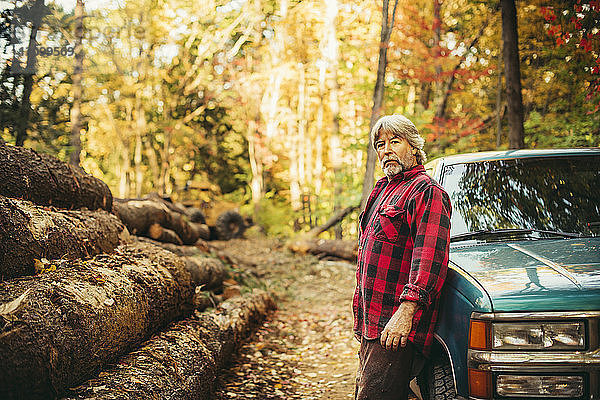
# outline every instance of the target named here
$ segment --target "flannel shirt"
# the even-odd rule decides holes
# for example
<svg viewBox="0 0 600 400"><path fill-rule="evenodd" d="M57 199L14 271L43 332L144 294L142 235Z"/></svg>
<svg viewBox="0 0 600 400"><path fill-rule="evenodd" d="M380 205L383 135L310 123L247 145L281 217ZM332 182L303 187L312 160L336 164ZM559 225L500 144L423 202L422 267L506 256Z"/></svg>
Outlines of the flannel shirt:
<svg viewBox="0 0 600 400"><path fill-rule="evenodd" d="M437 316L439 295L446 276L448 263L451 205L447 193L431 178L426 174L423 165L417 165L411 169L392 177L386 187L387 176L376 182L365 209L371 208L380 190L385 190L382 200L371 216L370 221L363 221L364 211L359 218L359 243L356 274L357 284L353 300L354 331L357 338L378 339L385 326L402 301L416 301L419 306L413 318L413 325L408 339L425 355L429 355Z"/></svg>

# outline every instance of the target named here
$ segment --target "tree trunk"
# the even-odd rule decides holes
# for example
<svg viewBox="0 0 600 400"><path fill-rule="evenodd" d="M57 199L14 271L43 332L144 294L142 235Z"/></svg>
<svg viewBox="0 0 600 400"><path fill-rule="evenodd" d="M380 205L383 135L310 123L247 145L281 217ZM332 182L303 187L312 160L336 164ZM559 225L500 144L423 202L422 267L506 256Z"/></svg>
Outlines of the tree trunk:
<svg viewBox="0 0 600 400"><path fill-rule="evenodd" d="M84 55L82 43L84 31L83 33L84 5L83 0L77 0L74 11L75 17L75 45L74 52L75 56L74 65L74 69L72 79L73 103L70 114L71 125L70 142L72 149L70 157L70 165L80 166L81 142L80 132L82 127L81 118L82 86L83 61Z"/></svg>
<svg viewBox="0 0 600 400"><path fill-rule="evenodd" d="M297 122L297 134L293 134L293 128L290 129L292 135L292 146L290 158L290 199L293 212L299 212L302 206L301 199L301 186L302 182L300 176L303 172L303 156L300 151L301 142L304 140L305 130L305 92L306 84L304 64L299 64L299 72L300 76L298 86ZM300 227L296 218L295 225L297 231Z"/></svg>
<svg viewBox="0 0 600 400"><path fill-rule="evenodd" d="M192 281L194 285L202 290L214 290L222 287L224 281L228 276L228 269L220 259L207 255L208 249L202 249L196 246L184 246L168 243L158 242L142 237L137 240L143 243L149 243L153 245L158 246L175 254L185 261L185 267L191 275Z"/></svg>
<svg viewBox="0 0 600 400"><path fill-rule="evenodd" d="M333 183L334 191L333 208L334 214L341 210L342 190L341 174L342 160L342 154L340 146L340 124L339 122L340 116L338 96L339 89L338 74L339 56L338 43L336 31L336 20L338 12L338 4L337 0L329 0L327 4L326 12L327 16L327 56L331 71L330 86L330 96L331 122L332 126L329 150L331 164L333 168ZM342 228L341 224L336 224L334 230L336 239L342 239Z"/></svg>
<svg viewBox="0 0 600 400"><path fill-rule="evenodd" d="M158 240L162 233L159 231L160 227L173 231L180 239L183 244L193 244L200 238L207 240L210 234L208 227L204 224L200 224L189 221L188 216L170 210L165 204L157 201L146 199L134 199L130 200L116 199L113 208L114 214L118 216L132 234L150 237ZM151 234L150 227L154 225L159 225L159 227L154 226Z"/></svg>
<svg viewBox="0 0 600 400"><path fill-rule="evenodd" d="M501 66L502 56L502 43L500 43L500 52L498 60L498 76L497 83L496 106L496 149L500 149L502 138L502 115L501 111L502 105L502 70Z"/></svg>
<svg viewBox="0 0 600 400"><path fill-rule="evenodd" d="M194 246L186 245L176 245L174 244L155 241L150 238L141 237L137 237L136 240L145 243L150 243L153 245L158 246L175 254L181 257L186 256L193 256L208 252L208 248L203 248L206 243L201 246L193 245Z"/></svg>
<svg viewBox="0 0 600 400"><path fill-rule="evenodd" d="M70 399L96 399L100 398L139 399L173 398L186 399L210 400L215 387L218 370L229 362L233 352L274 307L273 301L266 293L257 292L253 294L228 300L220 304L216 310L198 315L174 324L171 328L157 335L145 343L137 350L122 358L114 367L102 373L101 377L89 381L72 391Z"/></svg>
<svg viewBox="0 0 600 400"><path fill-rule="evenodd" d="M115 216L104 211L51 211L27 201L7 198L0 195L0 280L35 274L48 266L41 263L41 259L64 259L87 258L96 254L112 252L119 242L124 226Z"/></svg>
<svg viewBox="0 0 600 400"><path fill-rule="evenodd" d="M153 223L148 229L148 237L152 238L152 239L160 242L176 244L177 245L183 245L183 243L177 234L173 231L169 229L163 227L156 223Z"/></svg>
<svg viewBox="0 0 600 400"><path fill-rule="evenodd" d="M256 120L252 120L249 122L248 133L248 143L249 159L252 173L251 186L252 200L254 211L254 215L259 215L260 211L260 202L264 195L263 164L259 147L258 141L260 138L260 134L258 130L258 117Z"/></svg>
<svg viewBox="0 0 600 400"><path fill-rule="evenodd" d="M143 184L142 161L142 138L145 133L146 125L145 113L143 108L141 96L141 90L136 91L136 114L135 137L134 163L135 169L135 193L136 197L140 197L142 194Z"/></svg>
<svg viewBox="0 0 600 400"><path fill-rule="evenodd" d="M429 107L429 100L431 92L431 84L428 82L422 82L421 84L419 96L419 101L422 106L426 111Z"/></svg>
<svg viewBox="0 0 600 400"><path fill-rule="evenodd" d="M112 211L112 195L107 185L102 181L86 173L82 169L64 163L52 156L36 152L30 149L7 145L0 145L0 194L7 197L24 199L40 205L50 205L62 208L73 209L85 207L91 210L101 208L108 211Z"/></svg>
<svg viewBox="0 0 600 400"><path fill-rule="evenodd" d="M436 113L434 119L434 123L436 127L436 134L440 134L444 130L445 122L439 115L440 106L445 110L445 105L440 105L447 99L442 90L443 85L441 61L441 49L440 45L441 37L441 0L433 0L433 9L434 13L433 24L433 44L434 60L433 58L435 73L435 98L438 105L436 108Z"/></svg>
<svg viewBox="0 0 600 400"><path fill-rule="evenodd" d="M385 86L385 76L387 65L387 50L389 45L389 41L393 28L398 0L395 0L392 16L390 21L388 9L389 5L389 0L383 0L382 25L380 40L379 59L378 64L377 75L373 97L373 106L371 116L369 132L380 117L382 112L383 98ZM367 150L367 161L361 199L361 210L363 210L374 185L374 176L376 156L369 133L369 138Z"/></svg>
<svg viewBox="0 0 600 400"><path fill-rule="evenodd" d="M201 288L203 290L213 290L221 288L223 286L223 282L228 276L227 268L225 266L219 259L209 256L199 254L184 257L186 268L191 275L194 285Z"/></svg>
<svg viewBox="0 0 600 400"><path fill-rule="evenodd" d="M0 304L5 304L25 295L21 305L9 315L4 314L0 332L0 393L1 399L45 399L60 396L67 390L94 376L100 368L116 361L118 357L126 353L174 320L192 312L194 291L190 276L179 259L171 253L152 245L138 243L119 247L113 255L101 254L90 260L60 261L65 267L38 276L0 283Z"/></svg>
<svg viewBox="0 0 600 400"><path fill-rule="evenodd" d="M19 112L19 119L16 125L16 146L22 147L27 137L27 130L29 126L31 110L31 101L30 97L32 92L35 70L37 64L36 55L37 46L36 37L39 27L39 23L32 21L30 36L28 44L26 67L24 70L19 71L25 76L24 81L20 107ZM33 8L39 10L40 5L43 6L44 2L39 0L37 0L34 5Z"/></svg>
<svg viewBox="0 0 600 400"><path fill-rule="evenodd" d="M306 240L301 240L293 243L288 247L294 252L315 254L322 257L325 256L331 256L344 259L351 261L356 261L357 255L357 241L345 240L308 239Z"/></svg>
<svg viewBox="0 0 600 400"><path fill-rule="evenodd" d="M314 182L314 193L317 198L320 196L323 178L323 147L324 125L325 97L325 81L327 70L326 56L322 54L323 61L319 63L319 76L318 80L319 88L319 99L316 118L316 128L315 132L316 136L315 145L315 159Z"/></svg>
<svg viewBox="0 0 600 400"><path fill-rule="evenodd" d="M524 115L521 87L520 66L518 43L517 16L515 2L514 0L501 0L502 16L502 25L503 53L504 59L508 109L509 145L509 149L519 149L524 147L524 129L523 125Z"/></svg>

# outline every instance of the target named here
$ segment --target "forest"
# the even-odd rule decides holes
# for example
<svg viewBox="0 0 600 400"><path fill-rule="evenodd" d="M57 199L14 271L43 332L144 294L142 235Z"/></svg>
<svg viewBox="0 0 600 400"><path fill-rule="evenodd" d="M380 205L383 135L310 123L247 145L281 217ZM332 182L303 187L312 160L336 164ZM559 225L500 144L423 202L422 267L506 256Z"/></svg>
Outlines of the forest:
<svg viewBox="0 0 600 400"><path fill-rule="evenodd" d="M585 147L600 146L600 1L410 0L381 1L305 0L132 0L55 2L0 0L2 63L0 71L0 142L31 148L77 165L105 182L117 198L137 198L153 192L185 204L208 208L220 203L238 208L271 236L287 237L324 223L334 212L359 205L365 188L373 179L369 164L369 129L380 114L402 113L412 120L426 139L426 151L430 160L443 155L499 149ZM503 36L502 2L515 4L517 33L512 48ZM357 210L327 237L355 237ZM510 98L519 94L521 107L513 110ZM522 121L520 131L512 126L513 115ZM519 91L514 91L515 64ZM508 61L514 66L509 76Z"/></svg>

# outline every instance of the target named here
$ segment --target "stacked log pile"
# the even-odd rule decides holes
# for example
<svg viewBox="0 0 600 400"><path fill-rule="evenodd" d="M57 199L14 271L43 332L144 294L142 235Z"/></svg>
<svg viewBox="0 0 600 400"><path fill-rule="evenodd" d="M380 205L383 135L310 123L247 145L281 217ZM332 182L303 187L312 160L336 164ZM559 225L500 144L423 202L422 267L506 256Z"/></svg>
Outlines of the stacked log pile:
<svg viewBox="0 0 600 400"><path fill-rule="evenodd" d="M181 245L193 245L200 239L208 240L210 237L210 228L205 224L192 222L186 214L174 211L162 202L151 199L134 199L128 200L116 199L113 205L113 211L127 227L131 233L142 236L148 237L159 241Z"/></svg>
<svg viewBox="0 0 600 400"><path fill-rule="evenodd" d="M195 355L188 361L177 361L186 371L198 371L179 392L172 378L165 381L157 368L147 389L158 393L157 398L178 397L177 393L187 393L183 398L199 398L213 384L216 370L251 326L260 319L271 305L269 298L263 294L226 301L218 311L206 316L193 313L195 307L202 309L214 306L234 293L226 287L227 269L221 261L202 252L201 246L181 246L138 239L129 236L127 216L110 214L107 210L113 210L113 196L103 182L52 157L29 150L0 144L0 175L7 178L0 181L0 372L0 399L47 399L65 395L69 389L86 381L119 360L133 360L140 355L145 359L162 351L167 361L177 356ZM147 199L164 219L160 226L173 232L184 243L196 243L201 222L195 222L161 201ZM151 225L142 217L134 222L144 226L140 231L149 232ZM130 202L116 202L116 209L135 208ZM139 344L148 341L141 350ZM150 353L143 353L148 345Z"/></svg>
<svg viewBox="0 0 600 400"><path fill-rule="evenodd" d="M65 261L56 270L32 277L0 283L0 304L8 303L18 294L28 293L21 306L7 317L0 331L0 371L0 398L52 398L97 372L99 368L132 348L175 319L191 313L194 291L191 279L181 260L170 253L147 244L135 244L122 246L112 255L98 255L90 260Z"/></svg>
<svg viewBox="0 0 600 400"><path fill-rule="evenodd" d="M215 311L208 313L199 313L192 317L174 324L168 329L148 341L138 350L121 359L113 368L103 373L100 378L91 380L74 390L69 399L155 399L159 398L180 399L210 399L218 369L224 366L237 345L250 334L251 329L261 323L268 310L274 308L274 303L266 293L256 292L250 295L229 300L221 304Z"/></svg>

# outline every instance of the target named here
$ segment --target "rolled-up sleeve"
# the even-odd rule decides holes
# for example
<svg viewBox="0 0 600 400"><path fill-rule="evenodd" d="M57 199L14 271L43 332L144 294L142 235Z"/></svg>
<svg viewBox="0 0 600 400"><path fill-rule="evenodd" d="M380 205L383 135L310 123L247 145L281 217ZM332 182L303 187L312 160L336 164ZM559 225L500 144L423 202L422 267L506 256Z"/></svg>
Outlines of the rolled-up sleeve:
<svg viewBox="0 0 600 400"><path fill-rule="evenodd" d="M408 282L404 287L400 297L400 301L410 301L417 302L420 307L427 308L441 290L447 273L449 246L451 207L449 198L445 191L438 186L432 185L416 196L413 203L409 207L411 233L414 239L410 272Z"/></svg>

